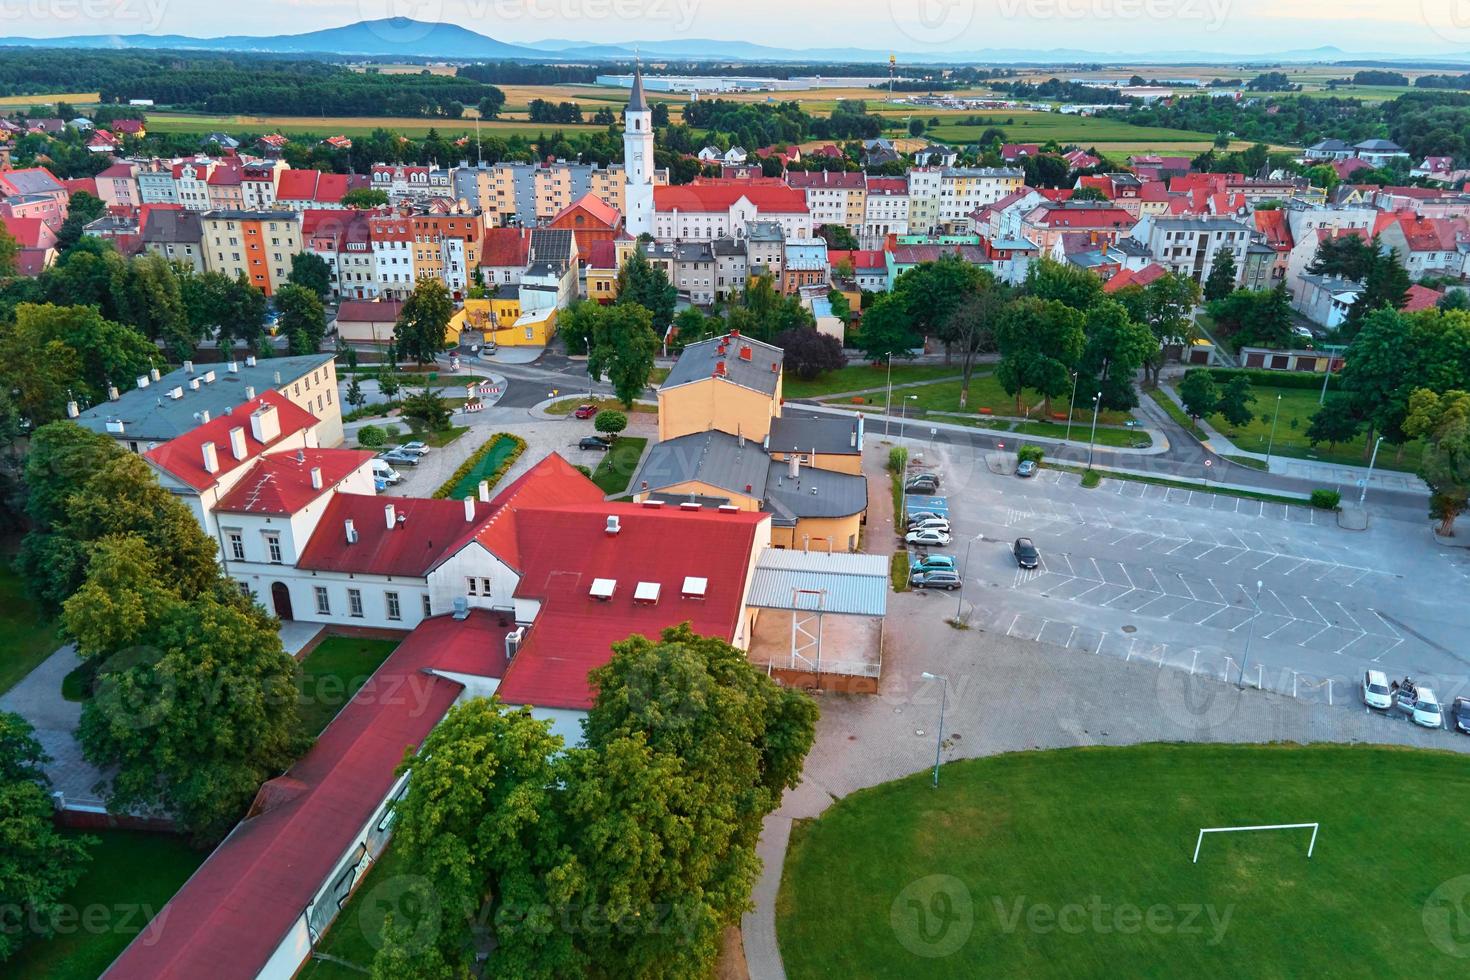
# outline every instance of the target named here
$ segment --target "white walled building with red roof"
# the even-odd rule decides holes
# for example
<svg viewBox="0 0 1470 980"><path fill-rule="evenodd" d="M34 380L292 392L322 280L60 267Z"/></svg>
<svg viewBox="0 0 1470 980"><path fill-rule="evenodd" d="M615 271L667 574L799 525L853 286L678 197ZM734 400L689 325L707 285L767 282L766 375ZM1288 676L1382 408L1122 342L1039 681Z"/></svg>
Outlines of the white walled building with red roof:
<svg viewBox="0 0 1470 980"><path fill-rule="evenodd" d="M780 225L786 238L812 238L814 223L803 191L785 187L765 186L749 186L748 180L729 183L698 183L653 188L654 206L653 236L660 241L706 242L725 237L743 238L747 225L753 222L773 222Z"/></svg>

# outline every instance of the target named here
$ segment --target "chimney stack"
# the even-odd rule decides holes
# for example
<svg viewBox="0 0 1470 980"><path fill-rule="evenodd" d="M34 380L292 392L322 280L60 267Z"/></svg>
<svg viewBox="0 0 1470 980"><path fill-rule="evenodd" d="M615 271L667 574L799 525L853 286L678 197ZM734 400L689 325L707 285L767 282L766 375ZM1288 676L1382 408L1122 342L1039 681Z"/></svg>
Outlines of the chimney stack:
<svg viewBox="0 0 1470 980"><path fill-rule="evenodd" d="M280 433L278 413L274 405L265 404L253 411L250 417L251 433L255 440L263 444L269 444L279 437Z"/></svg>
<svg viewBox="0 0 1470 980"><path fill-rule="evenodd" d="M396 512L395 507L392 503L385 505L384 511L386 526L389 530L395 529L396 523Z"/></svg>
<svg viewBox="0 0 1470 980"><path fill-rule="evenodd" d="M138 388L146 388L150 382L149 376L145 374L137 377L135 381L135 386Z"/></svg>
<svg viewBox="0 0 1470 980"><path fill-rule="evenodd" d="M216 445L212 442L207 442L202 445L203 465L206 472L211 474L218 473L219 467Z"/></svg>
<svg viewBox="0 0 1470 980"><path fill-rule="evenodd" d="M346 542L353 545L357 540L357 534L354 523L352 519L345 519L344 524Z"/></svg>
<svg viewBox="0 0 1470 980"><path fill-rule="evenodd" d="M489 484L487 480L481 480L478 485L478 496L479 500L486 503L490 502Z"/></svg>
<svg viewBox="0 0 1470 980"><path fill-rule="evenodd" d="M323 485L322 473L320 467L313 467L310 471L311 486L315 490L321 490Z"/></svg>
<svg viewBox="0 0 1470 980"><path fill-rule="evenodd" d="M78 403L74 400L70 400L67 402L66 411L67 417L71 418L75 418L79 417L79 408Z"/></svg>
<svg viewBox="0 0 1470 980"><path fill-rule="evenodd" d="M239 373L239 363L232 358L227 364L227 369L229 373Z"/></svg>
<svg viewBox="0 0 1470 980"><path fill-rule="evenodd" d="M194 362L191 360L184 360L183 366L186 373L193 374L194 370Z"/></svg>
<svg viewBox="0 0 1470 980"><path fill-rule="evenodd" d="M246 386L244 390L246 400L249 401L255 399L255 388L252 386Z"/></svg>
<svg viewBox="0 0 1470 980"><path fill-rule="evenodd" d="M160 371L156 368L152 368L149 373L151 380L155 382L159 381L161 377Z"/></svg>
<svg viewBox="0 0 1470 980"><path fill-rule="evenodd" d="M247 456L247 449L243 427L236 426L229 430L229 442L232 456L238 461L244 461Z"/></svg>
<svg viewBox="0 0 1470 980"><path fill-rule="evenodd" d="M112 401L118 401L120 397L119 391L115 385L109 385L107 389L108 398Z"/></svg>
<svg viewBox="0 0 1470 980"><path fill-rule="evenodd" d="M800 461L798 456L794 453L788 456L788 477L792 479L798 479L799 475Z"/></svg>
<svg viewBox="0 0 1470 980"><path fill-rule="evenodd" d="M620 531L620 518L616 515L609 515L606 522L605 533L608 536L616 536Z"/></svg>
<svg viewBox="0 0 1470 980"><path fill-rule="evenodd" d="M212 419L208 410L201 410L199 417L200 424L207 423Z"/></svg>
<svg viewBox="0 0 1470 980"><path fill-rule="evenodd" d="M253 355L247 355L245 362L247 367L256 367L256 357Z"/></svg>
<svg viewBox="0 0 1470 980"><path fill-rule="evenodd" d="M471 495L465 497L463 502L464 506L465 519L467 523L473 523L475 519L475 497Z"/></svg>

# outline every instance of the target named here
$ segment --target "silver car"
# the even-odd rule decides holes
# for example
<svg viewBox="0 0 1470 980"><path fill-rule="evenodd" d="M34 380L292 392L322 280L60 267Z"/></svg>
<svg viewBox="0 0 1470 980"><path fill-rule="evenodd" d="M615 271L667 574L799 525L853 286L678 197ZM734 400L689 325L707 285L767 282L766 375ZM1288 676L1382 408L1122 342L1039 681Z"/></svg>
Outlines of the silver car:
<svg viewBox="0 0 1470 980"><path fill-rule="evenodd" d="M915 572L910 579L910 585L914 588L942 589L952 591L962 587L962 579L956 572L945 570L935 570L926 572Z"/></svg>

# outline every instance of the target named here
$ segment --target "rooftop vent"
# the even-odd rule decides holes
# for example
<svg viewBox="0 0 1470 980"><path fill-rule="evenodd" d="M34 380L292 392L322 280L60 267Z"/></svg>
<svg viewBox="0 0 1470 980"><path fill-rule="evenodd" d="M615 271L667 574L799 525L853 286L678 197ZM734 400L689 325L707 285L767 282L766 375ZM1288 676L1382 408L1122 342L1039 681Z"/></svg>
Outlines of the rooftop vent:
<svg viewBox="0 0 1470 980"><path fill-rule="evenodd" d="M609 536L617 535L621 529L619 515L609 515L606 520L605 533Z"/></svg>
<svg viewBox="0 0 1470 980"><path fill-rule="evenodd" d="M160 371L156 368L152 368L149 372L150 379L155 382L159 381L161 377Z"/></svg>
<svg viewBox="0 0 1470 980"><path fill-rule="evenodd" d="M246 386L244 390L245 392L245 398L247 402L254 399L256 394L254 386Z"/></svg>
<svg viewBox="0 0 1470 980"><path fill-rule="evenodd" d="M188 382L188 387L192 390L196 391L199 390L201 384L200 379L196 377L197 378L191 378Z"/></svg>
<svg viewBox="0 0 1470 980"><path fill-rule="evenodd" d="M216 379L216 373L214 370L210 370L203 375L203 383L208 384L213 383Z"/></svg>
<svg viewBox="0 0 1470 980"><path fill-rule="evenodd" d="M183 388L180 386L176 386L168 392L169 398L176 400L183 398Z"/></svg>
<svg viewBox="0 0 1470 980"><path fill-rule="evenodd" d="M664 503L662 500L654 499L645 499L642 503L642 507L653 509L659 509L663 507Z"/></svg>
<svg viewBox="0 0 1470 980"><path fill-rule="evenodd" d="M648 604L656 604L660 594L660 584L655 582L639 582L636 587L633 598L635 603Z"/></svg>
<svg viewBox="0 0 1470 980"><path fill-rule="evenodd" d="M681 589L681 595L686 598L705 598L707 591L708 583L707 578L690 576L684 579Z"/></svg>
<svg viewBox="0 0 1470 980"><path fill-rule="evenodd" d="M246 358L245 363L247 367L252 367L252 368L256 366L256 357L253 355L248 355Z"/></svg>
<svg viewBox="0 0 1470 980"><path fill-rule="evenodd" d="M358 539L358 535L354 523L353 519L344 519L344 526L346 543L350 545L356 543Z"/></svg>
<svg viewBox="0 0 1470 980"><path fill-rule="evenodd" d="M238 462L246 459L248 453L245 438L244 428L237 426L229 429L229 441L232 455Z"/></svg>
<svg viewBox="0 0 1470 980"><path fill-rule="evenodd" d="M320 467L313 467L310 471L310 475L311 485L314 490L321 490L323 486L322 472Z"/></svg>
<svg viewBox="0 0 1470 980"><path fill-rule="evenodd" d="M78 403L74 400L68 400L66 407L66 413L68 418L77 418L79 415L79 408Z"/></svg>
<svg viewBox="0 0 1470 980"><path fill-rule="evenodd" d="M219 472L219 468L216 445L212 442L205 442L202 446L202 459L204 468L207 473L213 474Z"/></svg>
<svg viewBox="0 0 1470 980"><path fill-rule="evenodd" d="M145 374L137 377L135 383L137 388L146 388L150 383L150 378Z"/></svg>
<svg viewBox="0 0 1470 980"><path fill-rule="evenodd" d="M385 506L384 510L386 527L390 530L394 529L396 525L396 510L394 505L390 503Z"/></svg>
<svg viewBox="0 0 1470 980"><path fill-rule="evenodd" d="M227 362L227 371L233 374L239 372L240 367L238 362L232 358L231 360Z"/></svg>
<svg viewBox="0 0 1470 980"><path fill-rule="evenodd" d="M608 601L613 597L616 587L616 579L595 578L589 591L590 597L601 601Z"/></svg>
<svg viewBox="0 0 1470 980"><path fill-rule="evenodd" d="M467 523L473 523L475 519L475 497L471 495L463 499L465 519Z"/></svg>
<svg viewBox="0 0 1470 980"><path fill-rule="evenodd" d="M477 490L479 500L488 504L491 501L489 483L487 480L481 480L478 485Z"/></svg>
<svg viewBox="0 0 1470 980"><path fill-rule="evenodd" d="M184 371L189 374L192 374L194 370L194 362L191 360L184 360L183 365Z"/></svg>
<svg viewBox="0 0 1470 980"><path fill-rule="evenodd" d="M280 429L278 412L274 405L266 404L260 406L251 413L250 420L251 433L255 440L263 444L268 444L276 440L280 435Z"/></svg>
<svg viewBox="0 0 1470 980"><path fill-rule="evenodd" d="M115 385L109 385L107 389L108 398L112 401L116 401L120 399L119 391Z"/></svg>
<svg viewBox="0 0 1470 980"><path fill-rule="evenodd" d="M686 511L697 511L701 509L702 505L696 501L685 501L680 503L680 509Z"/></svg>
<svg viewBox="0 0 1470 980"><path fill-rule="evenodd" d="M733 504L726 503L718 506L718 511L722 513L740 513L740 508Z"/></svg>

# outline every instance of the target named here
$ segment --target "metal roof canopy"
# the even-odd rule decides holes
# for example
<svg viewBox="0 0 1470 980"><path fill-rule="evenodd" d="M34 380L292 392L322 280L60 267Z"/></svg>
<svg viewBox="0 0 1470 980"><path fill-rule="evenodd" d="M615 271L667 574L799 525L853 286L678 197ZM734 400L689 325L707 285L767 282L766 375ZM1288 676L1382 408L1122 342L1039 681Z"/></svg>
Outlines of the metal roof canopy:
<svg viewBox="0 0 1470 980"><path fill-rule="evenodd" d="M889 585L888 560L879 555L815 552L768 548L760 556L753 575L748 604L752 607L829 614L881 617L885 615Z"/></svg>

